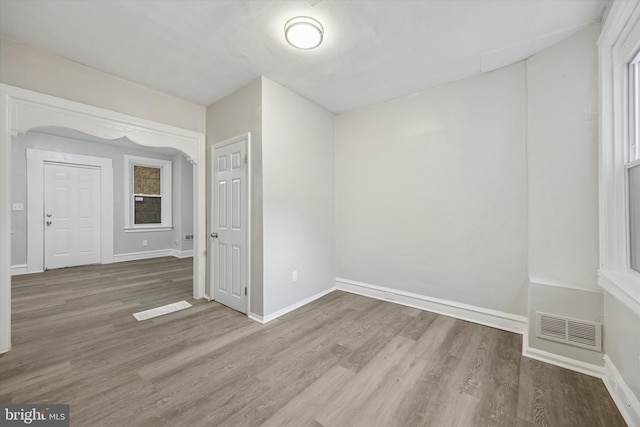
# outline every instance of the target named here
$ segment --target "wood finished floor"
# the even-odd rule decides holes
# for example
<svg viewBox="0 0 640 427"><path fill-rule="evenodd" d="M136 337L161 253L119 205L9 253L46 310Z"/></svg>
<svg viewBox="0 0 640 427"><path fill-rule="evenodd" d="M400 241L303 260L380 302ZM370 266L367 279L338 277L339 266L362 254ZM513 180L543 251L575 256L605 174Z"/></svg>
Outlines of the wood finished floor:
<svg viewBox="0 0 640 427"><path fill-rule="evenodd" d="M263 326L220 304L191 299L191 259L164 258L107 265L79 267L13 277L13 351L0 356L0 403L70 403L72 426L502 426L514 427L551 426L625 426L623 420L600 380L520 356L522 336L432 313L337 291ZM132 313L185 299L194 307L139 323Z"/></svg>

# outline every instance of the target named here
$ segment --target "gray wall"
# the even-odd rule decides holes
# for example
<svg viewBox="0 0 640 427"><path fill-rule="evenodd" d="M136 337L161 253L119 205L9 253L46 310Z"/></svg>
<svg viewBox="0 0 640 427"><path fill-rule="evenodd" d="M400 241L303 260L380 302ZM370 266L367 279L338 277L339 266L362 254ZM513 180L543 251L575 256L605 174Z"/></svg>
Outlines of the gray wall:
<svg viewBox="0 0 640 427"><path fill-rule="evenodd" d="M376 105L339 115L336 124L336 225L337 277L520 315L526 315L527 289L526 250L527 246L526 129L525 68L523 62L496 71Z"/></svg>
<svg viewBox="0 0 640 427"><path fill-rule="evenodd" d="M252 313L260 316L264 315L263 298L263 223L262 214L263 210L262 199L262 79L258 79L248 85L207 107L207 160L211 155L211 145L240 135L249 132L251 133L251 149L250 170L252 182L251 187L251 246L251 294L250 309ZM211 194L210 181L210 168L207 168L207 196ZM211 229L209 208L209 203L207 203L207 214L209 231Z"/></svg>
<svg viewBox="0 0 640 427"><path fill-rule="evenodd" d="M174 248L180 251L193 251L193 240L185 240L185 235L189 234L193 234L193 167L184 155L178 153L173 156L173 162L172 169L174 178L172 182L174 203L173 218L173 228L172 237Z"/></svg>
<svg viewBox="0 0 640 427"><path fill-rule="evenodd" d="M536 338L536 311L602 323L604 313L602 292L597 283L598 253L598 114L597 38L601 27L596 23L527 60L528 124L528 175L529 223L528 260L531 285L530 292L529 345L535 348L598 365L603 365L601 353Z"/></svg>
<svg viewBox="0 0 640 427"><path fill-rule="evenodd" d="M207 108L207 143L210 157L210 145L251 131L252 221L251 312L259 316L266 316L334 287L334 266L334 115L326 110L272 81L263 77L219 101ZM299 281L292 283L292 271L298 271Z"/></svg>
<svg viewBox="0 0 640 427"><path fill-rule="evenodd" d="M605 292L604 297L605 328L604 341L605 350L627 385L640 401L640 313L625 304L615 297Z"/></svg>
<svg viewBox="0 0 640 427"><path fill-rule="evenodd" d="M31 148L49 151L56 151L90 156L110 158L113 162L114 190L114 255L165 249L177 249L181 246L174 243L177 238L172 231L131 233L124 233L124 154L170 160L174 160L174 153L160 154L125 141L119 146L43 134L33 132L29 132L13 140L12 147L12 201L25 204L25 211L12 211L12 265L26 264L26 237L27 233L26 220L28 208L27 202L26 149ZM173 192L174 218L178 210L181 214L176 215L185 219L177 226L183 234L193 234L192 204L188 206L181 205L185 193L192 194L192 166L187 160L181 160L180 166L174 169L173 178L174 194ZM192 201L192 196L186 196L184 202ZM142 240L148 240L148 246L142 246ZM185 172L179 175L175 173L175 169ZM180 188L180 194L175 193L176 188ZM183 215L185 211L190 214Z"/></svg>
<svg viewBox="0 0 640 427"><path fill-rule="evenodd" d="M323 108L267 78L262 78L263 152L264 304L265 315L271 314L332 288L335 284L335 251L334 246L335 224L334 169L334 115ZM294 283L291 276L295 270L298 274L298 281Z"/></svg>

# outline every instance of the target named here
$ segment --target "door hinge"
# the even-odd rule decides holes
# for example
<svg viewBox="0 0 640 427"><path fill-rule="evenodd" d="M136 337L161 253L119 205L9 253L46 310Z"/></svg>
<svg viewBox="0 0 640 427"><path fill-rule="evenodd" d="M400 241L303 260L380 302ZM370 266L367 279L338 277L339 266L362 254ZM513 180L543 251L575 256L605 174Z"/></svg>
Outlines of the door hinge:
<svg viewBox="0 0 640 427"><path fill-rule="evenodd" d="M244 291L245 296L247 296L247 286L246 288L245 286Z"/></svg>

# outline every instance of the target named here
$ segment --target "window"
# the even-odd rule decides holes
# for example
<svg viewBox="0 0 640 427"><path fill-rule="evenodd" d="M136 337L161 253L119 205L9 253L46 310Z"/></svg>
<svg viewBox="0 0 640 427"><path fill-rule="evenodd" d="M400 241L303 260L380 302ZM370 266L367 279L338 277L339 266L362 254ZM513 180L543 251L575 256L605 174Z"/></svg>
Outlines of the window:
<svg viewBox="0 0 640 427"><path fill-rule="evenodd" d="M640 162L636 161L628 168L628 182L629 232L630 248L629 246L630 260L630 267L635 271L640 272Z"/></svg>
<svg viewBox="0 0 640 427"><path fill-rule="evenodd" d="M598 40L600 64L599 68L600 76L600 184L599 188L600 266L598 274L598 282L602 288L631 307L640 310L640 53L640 2L614 1L611 6Z"/></svg>
<svg viewBox="0 0 640 427"><path fill-rule="evenodd" d="M171 229L172 225L171 220L171 161L126 155L125 160L125 231L158 231Z"/></svg>

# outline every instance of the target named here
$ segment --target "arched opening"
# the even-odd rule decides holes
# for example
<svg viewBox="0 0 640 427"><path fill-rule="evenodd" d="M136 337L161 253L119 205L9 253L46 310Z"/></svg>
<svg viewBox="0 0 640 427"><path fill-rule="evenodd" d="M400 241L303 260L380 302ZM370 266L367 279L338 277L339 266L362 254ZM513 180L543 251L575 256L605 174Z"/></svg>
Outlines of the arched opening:
<svg viewBox="0 0 640 427"><path fill-rule="evenodd" d="M114 169L111 173L113 205L111 225L113 232L111 254L108 245L101 247L100 263L118 262L118 255L136 253L126 251L133 241L149 242L163 241L172 245L167 250L193 255L193 298L205 297L205 282L206 254L204 198L205 177L204 135L197 133L9 86L2 84L0 111L3 121L0 136L0 194L0 231L2 235L0 246L0 352L9 350L11 345L11 265L20 261L16 257L23 256L25 268L36 271L40 258L33 254L41 251L29 251L29 242L34 236L40 238L37 225L27 232L29 206L25 203L23 216L12 215L12 208L21 208L12 204L13 182L22 187L19 161L14 165L22 150L28 164L28 150L32 150L33 163L43 165L47 162L61 164L78 164L89 158L87 168L108 168L95 159L110 159ZM184 200L189 206L182 210L182 191L178 191L181 198L180 211L170 217L179 220L179 226L155 232L155 237L143 238L144 233L153 233L148 230L135 230L134 234L123 231L124 214L118 211L125 203L124 185L119 182L125 166L122 156L127 150L138 157L155 158L174 164L181 174L170 182L186 186L185 173L191 170L191 197ZM193 240L184 244L184 234L193 236ZM13 227L17 227L13 245L11 237ZM109 239L101 224L103 241ZM27 180L26 164L21 175ZM13 144L18 150L14 159ZM182 218L190 213L191 221ZM43 229L47 222L38 221ZM185 226L193 230L184 233ZM39 265L44 268L44 260Z"/></svg>
<svg viewBox="0 0 640 427"><path fill-rule="evenodd" d="M44 127L31 130L12 139L12 235L11 244L12 274L36 272L48 269L95 263L107 263L165 256L187 257L193 254L193 167L184 154L173 148L148 148L136 144L125 137L114 140L105 140L67 128ZM79 172L83 169L95 170L97 184L82 184L88 188L96 187L76 206L65 215L85 211L83 239L77 239L79 224L70 224L64 218L59 225L50 211L62 202L56 202L56 192L46 191L54 184L47 180L44 171L55 167ZM133 181L129 175L131 171L127 159L136 158L170 165L162 190L164 194L150 197L138 196L139 203L132 198ZM156 220L148 216L166 217L164 227L154 226ZM59 198L68 198L69 190L61 190ZM57 243L46 241L54 235L59 235ZM137 217L143 223L138 227L134 227ZM165 205L145 202L166 201ZM93 222L97 227L94 233L90 227ZM49 254L57 247L60 254ZM78 251L76 246L82 246L85 251ZM53 257L52 262L46 262L49 255ZM73 238L68 236L70 230L74 232ZM130 224L129 210L134 224Z"/></svg>

